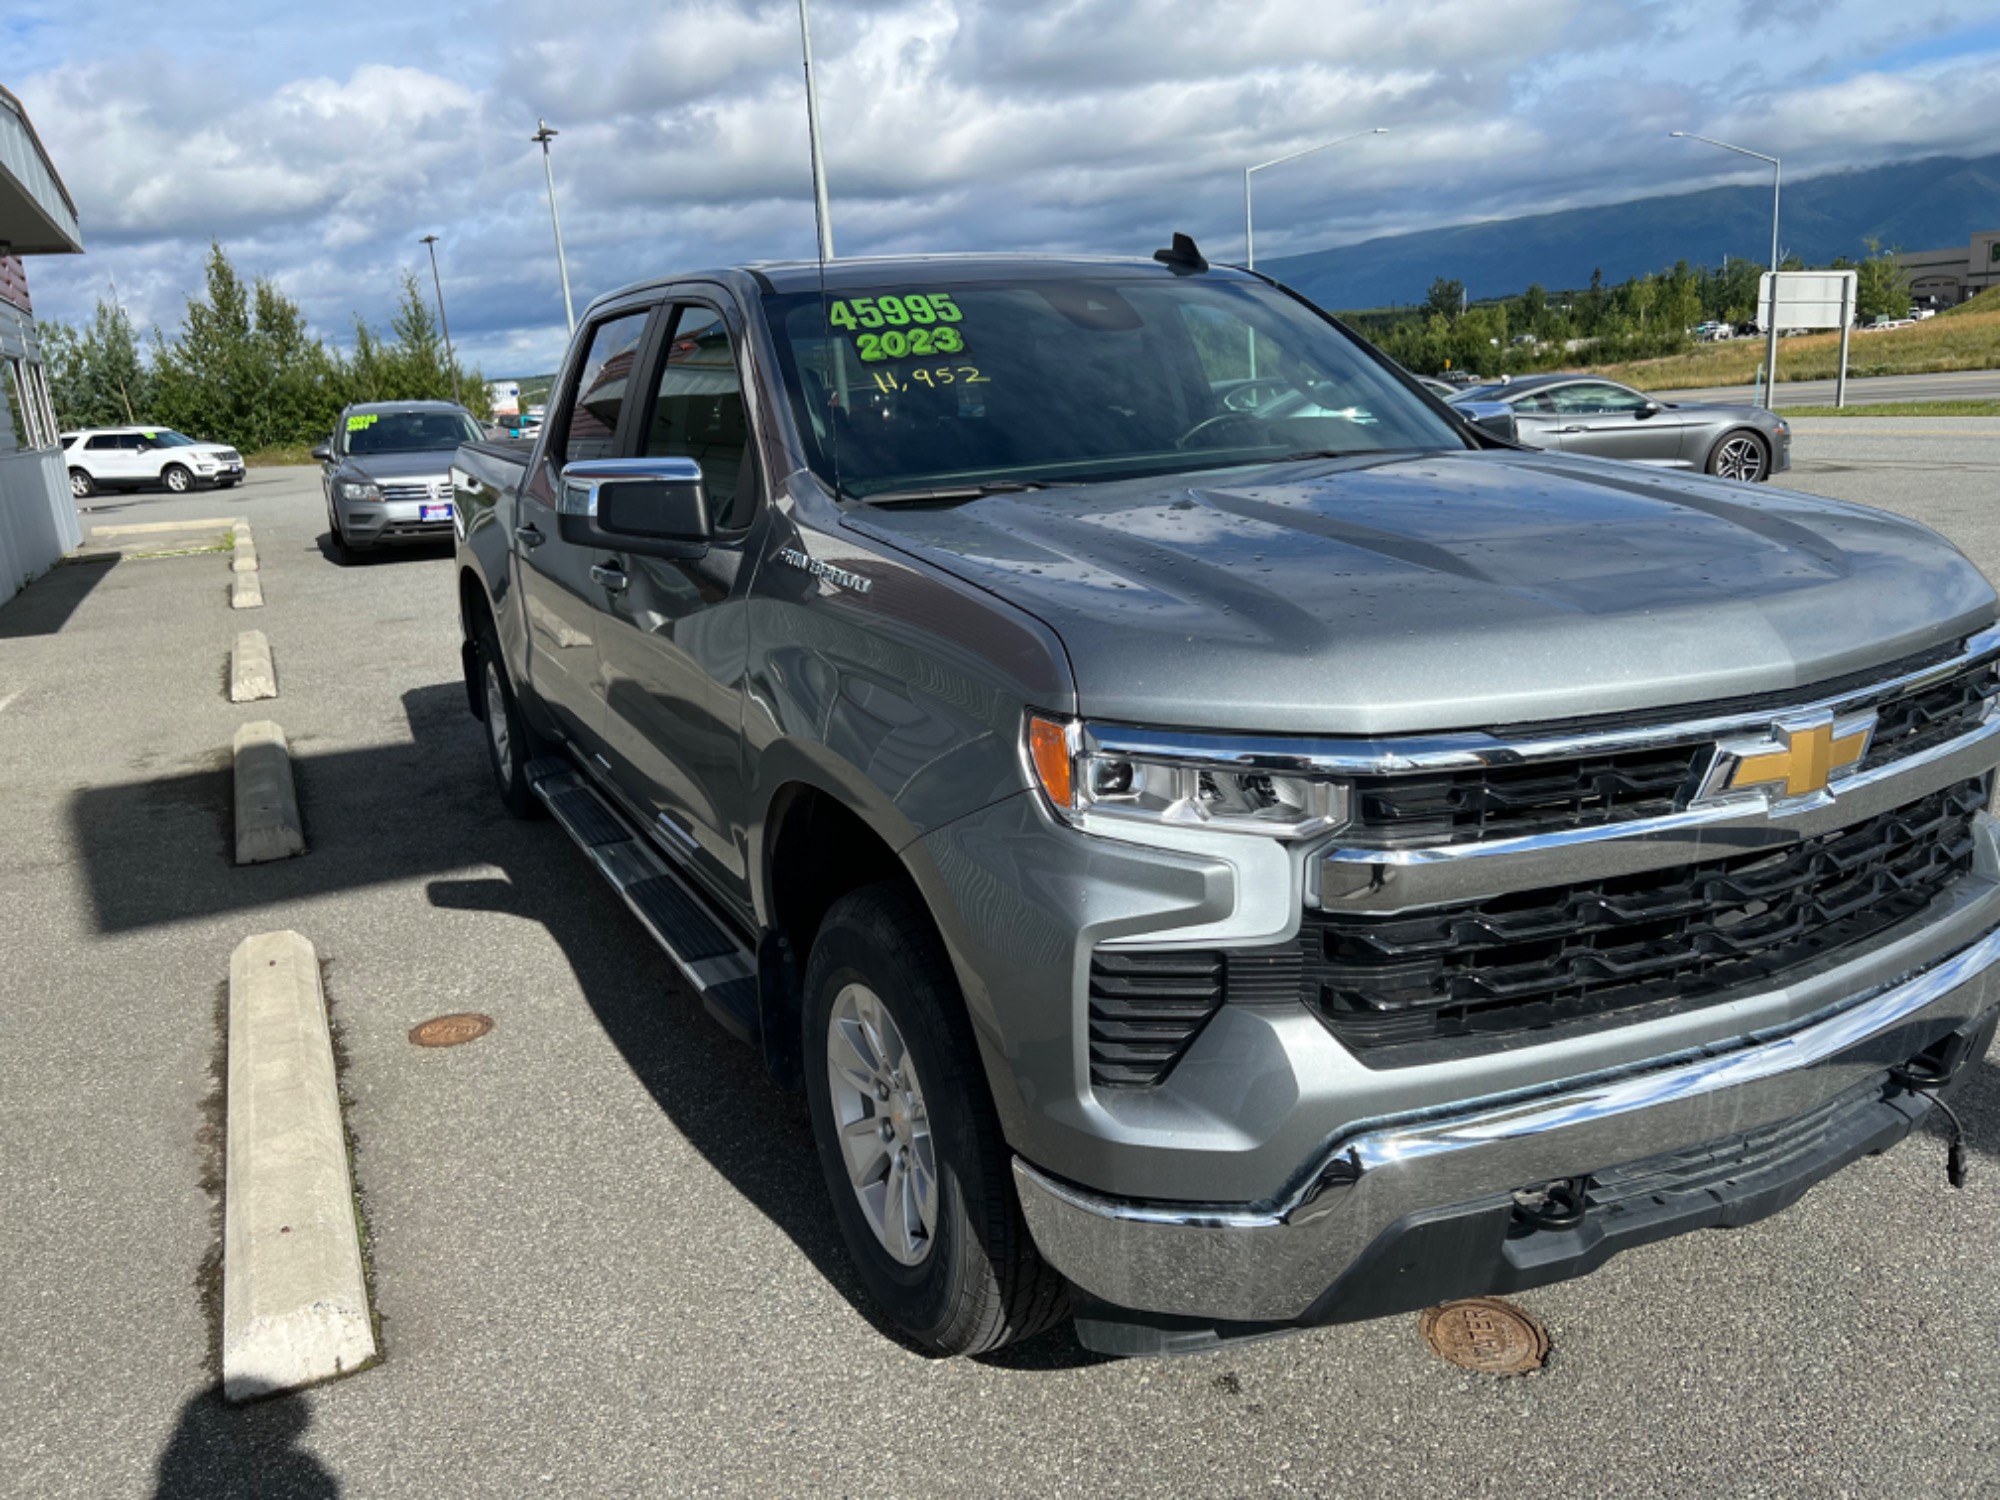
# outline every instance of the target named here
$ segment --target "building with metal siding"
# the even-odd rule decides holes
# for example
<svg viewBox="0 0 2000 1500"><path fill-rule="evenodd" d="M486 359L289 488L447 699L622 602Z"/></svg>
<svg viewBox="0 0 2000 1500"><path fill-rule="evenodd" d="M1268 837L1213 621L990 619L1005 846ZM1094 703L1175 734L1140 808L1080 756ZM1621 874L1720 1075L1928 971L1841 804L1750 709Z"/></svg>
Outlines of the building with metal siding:
<svg viewBox="0 0 2000 1500"><path fill-rule="evenodd" d="M82 253L76 209L20 102L0 87L0 603L81 542L80 525L66 475L33 316L23 256Z"/></svg>
<svg viewBox="0 0 2000 1500"><path fill-rule="evenodd" d="M1968 246L1934 251L1897 252L1896 259L1909 280L1913 303L1953 306L2000 283L2000 229L1976 233Z"/></svg>

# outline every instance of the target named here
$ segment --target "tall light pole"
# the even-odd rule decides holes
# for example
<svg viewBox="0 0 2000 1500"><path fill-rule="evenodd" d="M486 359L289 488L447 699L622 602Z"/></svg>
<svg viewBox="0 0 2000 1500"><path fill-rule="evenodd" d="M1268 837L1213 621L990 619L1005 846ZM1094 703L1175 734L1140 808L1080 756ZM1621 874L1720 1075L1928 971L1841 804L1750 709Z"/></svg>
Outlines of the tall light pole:
<svg viewBox="0 0 2000 1500"><path fill-rule="evenodd" d="M799 0L803 56L808 109L811 162L815 196L816 224L820 257L823 261L833 259L835 254L822 151L816 84L813 71L809 19L809 0Z"/></svg>
<svg viewBox="0 0 2000 1500"><path fill-rule="evenodd" d="M447 351L447 358L451 373L454 403L462 405L459 388L458 374L445 310L437 264L435 246L439 237L434 234L429 234L421 238L420 242L426 244L430 252L441 324Z"/></svg>
<svg viewBox="0 0 2000 1500"><path fill-rule="evenodd" d="M1773 169L1772 235L1770 264L1771 282L1771 303L1765 313L1766 329L1766 355L1763 368L1761 403L1767 409L1773 409L1777 334L1777 279L1780 267L1779 226L1780 158L1689 132L1672 131L1670 137L1690 139L1769 163Z"/></svg>
<svg viewBox="0 0 2000 1500"><path fill-rule="evenodd" d="M1248 167L1244 171L1244 190L1246 233L1246 267L1254 270L1254 232L1252 208L1252 173L1293 161L1308 155L1372 135L1388 133L1388 127L1378 127L1333 140Z"/></svg>
<svg viewBox="0 0 2000 1500"><path fill-rule="evenodd" d="M548 142L560 133L547 126L545 120L538 120L538 132L529 139L542 145L552 219L565 304L568 331L574 335L575 319L553 179Z"/></svg>

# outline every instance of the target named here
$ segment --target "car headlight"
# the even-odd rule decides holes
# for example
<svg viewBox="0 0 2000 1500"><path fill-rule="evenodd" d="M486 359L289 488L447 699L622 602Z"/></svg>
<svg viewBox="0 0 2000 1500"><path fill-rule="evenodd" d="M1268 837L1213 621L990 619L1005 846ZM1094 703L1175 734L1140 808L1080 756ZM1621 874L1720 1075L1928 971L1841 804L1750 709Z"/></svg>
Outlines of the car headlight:
<svg viewBox="0 0 2000 1500"><path fill-rule="evenodd" d="M380 502L383 497L378 486L370 482L341 481L339 488L342 498L353 501L369 501Z"/></svg>
<svg viewBox="0 0 2000 1500"><path fill-rule="evenodd" d="M1303 838L1340 827L1349 820L1350 789L1344 781L1205 757L1199 759L1100 745L1083 725L1031 715L1027 724L1027 755L1041 789L1057 815L1079 826L1101 819L1137 820L1153 824L1289 839Z"/></svg>

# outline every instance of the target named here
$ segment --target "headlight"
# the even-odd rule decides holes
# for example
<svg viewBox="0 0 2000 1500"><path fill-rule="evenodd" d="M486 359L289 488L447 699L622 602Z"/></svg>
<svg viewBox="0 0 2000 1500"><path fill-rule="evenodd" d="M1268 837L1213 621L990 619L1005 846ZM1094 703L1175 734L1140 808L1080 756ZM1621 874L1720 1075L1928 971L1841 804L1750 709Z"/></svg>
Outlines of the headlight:
<svg viewBox="0 0 2000 1500"><path fill-rule="evenodd" d="M342 498L353 501L372 501L379 502L383 499L380 490L374 483L343 481L338 485Z"/></svg>
<svg viewBox="0 0 2000 1500"><path fill-rule="evenodd" d="M1302 838L1337 828L1348 820L1349 786L1333 779L1207 759L1186 759L1100 747L1081 726L1032 715L1028 721L1028 758L1043 792L1058 815L1073 823L1115 818L1284 839Z"/></svg>

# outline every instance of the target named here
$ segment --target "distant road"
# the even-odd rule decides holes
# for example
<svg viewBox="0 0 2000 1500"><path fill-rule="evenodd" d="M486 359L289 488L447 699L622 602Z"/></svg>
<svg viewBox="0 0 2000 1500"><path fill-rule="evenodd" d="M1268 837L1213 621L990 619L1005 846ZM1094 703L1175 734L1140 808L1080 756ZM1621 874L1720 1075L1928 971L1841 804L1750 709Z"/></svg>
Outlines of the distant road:
<svg viewBox="0 0 2000 1500"><path fill-rule="evenodd" d="M2000 369L1913 375L1849 378L1846 395L1850 405L1897 402L1963 400L2000 400ZM1787 381L1779 380L1777 388L1778 407L1832 405L1835 398L1833 380ZM1689 401L1702 401L1723 404L1748 404L1754 400L1754 386L1676 390L1655 393Z"/></svg>

